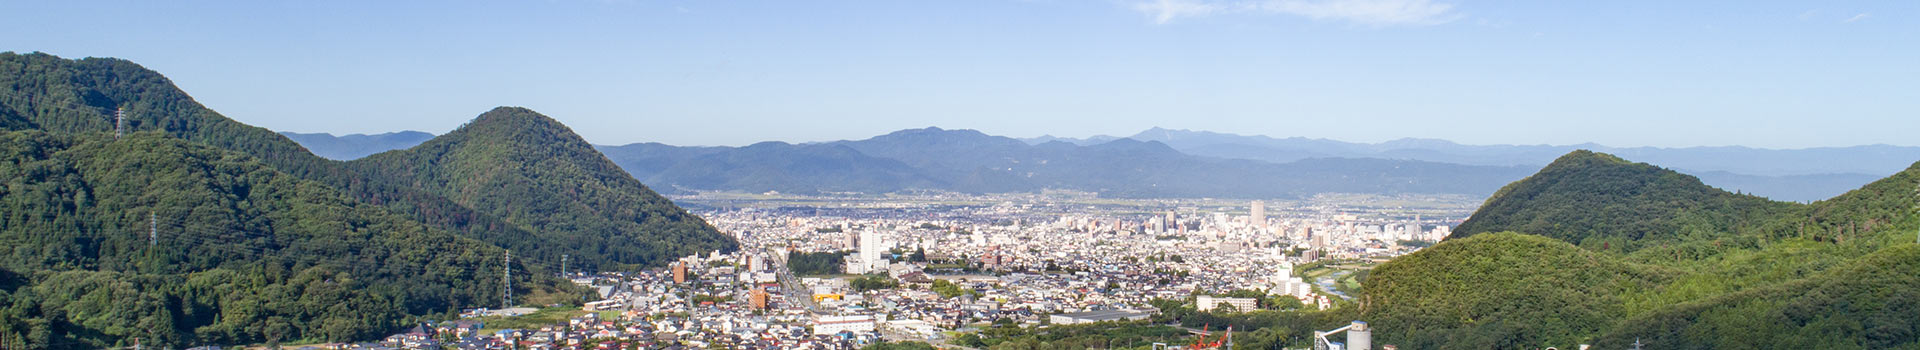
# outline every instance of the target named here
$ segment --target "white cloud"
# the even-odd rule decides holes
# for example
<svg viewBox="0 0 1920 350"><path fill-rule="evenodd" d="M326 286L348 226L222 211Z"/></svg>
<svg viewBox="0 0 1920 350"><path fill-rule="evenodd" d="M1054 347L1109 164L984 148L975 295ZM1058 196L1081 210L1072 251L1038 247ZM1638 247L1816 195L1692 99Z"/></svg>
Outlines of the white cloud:
<svg viewBox="0 0 1920 350"><path fill-rule="evenodd" d="M1203 16L1228 13L1271 14L1300 16L1320 20L1333 20L1375 25L1426 25L1450 22L1460 17L1453 9L1455 5L1427 0L1151 0L1133 3L1133 9L1151 15L1155 22L1163 24L1179 18Z"/></svg>
<svg viewBox="0 0 1920 350"><path fill-rule="evenodd" d="M1868 13L1861 13L1857 15L1843 21L1843 23L1851 23L1868 18L1871 15Z"/></svg>

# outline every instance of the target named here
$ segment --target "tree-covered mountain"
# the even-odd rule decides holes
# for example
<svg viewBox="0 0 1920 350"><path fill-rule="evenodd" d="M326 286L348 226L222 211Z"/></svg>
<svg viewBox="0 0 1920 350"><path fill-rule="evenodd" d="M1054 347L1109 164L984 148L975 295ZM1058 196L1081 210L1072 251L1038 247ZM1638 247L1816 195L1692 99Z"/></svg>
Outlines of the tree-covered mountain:
<svg viewBox="0 0 1920 350"><path fill-rule="evenodd" d="M109 133L53 134L40 131L10 131L0 137L0 247L0 334L45 349L94 349L128 345L128 338L141 337L148 346L186 347L195 344L236 344L306 340L342 341L376 337L405 326L411 315L443 314L478 305L499 304L503 249L416 222L376 206L360 203L326 185L282 173L248 155L215 149L148 131L116 138ZM549 303L578 299L580 291L547 274L517 274L516 294L538 296L524 302Z"/></svg>
<svg viewBox="0 0 1920 350"><path fill-rule="evenodd" d="M1054 189L1090 191L1118 197L1200 197L1255 198L1289 197L1328 192L1398 193L1462 193L1483 195L1524 173L1520 168L1486 167L1375 159L1315 159L1285 164L1189 156L1159 143L1123 139L1083 146L1060 142L1029 145L1016 139L987 135L974 130L908 129L863 140L798 145L764 144L738 148L720 147L685 148L654 144L603 147L612 159L655 186L700 190L776 191L803 193L842 191L876 193L918 189L981 193L1026 192Z"/></svg>
<svg viewBox="0 0 1920 350"><path fill-rule="evenodd" d="M12 116L9 130L43 130L56 133L110 133L116 131L116 111L124 110L125 122L118 126L126 132L157 131L173 137L254 156L277 170L339 189L358 201L379 205L423 223L448 229L469 237L479 237L497 245L515 242L528 233L491 215L481 213L435 194L387 179L372 177L347 168L344 163L323 159L304 150L299 144L266 129L239 123L199 104L160 74L125 60L106 58L65 59L42 53L23 54L0 53L0 115ZM529 256L537 261L558 262L556 256Z"/></svg>
<svg viewBox="0 0 1920 350"><path fill-rule="evenodd" d="M130 139L162 137L191 147L158 148L164 153L68 151L50 161L8 163L24 181L0 189L0 198L22 207L6 211L0 229L39 234L53 226L96 231L60 232L73 240L8 242L5 250L22 260L1 265L0 285L13 307L0 322L10 339L41 339L55 349L96 348L120 343L133 334L175 334L150 336L176 346L190 342L231 343L277 340L358 340L399 327L408 318L470 307L497 306L499 290L492 275L456 275L498 270L501 247L514 248L516 270L543 275L565 255L572 255L574 266L622 267L661 262L660 254L722 248L732 244L696 218L649 193L578 140L556 148L516 142L540 139L478 140L485 137L521 137L529 134L485 132L466 144L519 149L456 154L507 154L513 157L471 159L495 162L484 168L448 159L462 167L439 169L434 162L397 167L359 166L317 157L282 135L231 120L197 103L162 76L125 60L101 58L70 60L43 54L0 53L0 126L13 133L46 133L53 141L24 143L22 154L67 147L33 146L45 142L90 145L120 129ZM240 250L225 256L185 246L155 262L188 262L189 272L136 270L91 265L99 249L132 249L91 243L109 227L115 240L129 227L137 229L141 211L79 211L107 198L99 184L144 171L178 171L134 163L110 169L60 165L130 157L158 159L176 152L206 159L214 186L167 189L223 200L224 205L196 207L175 224L200 230L193 239L247 239L205 244L213 249ZM452 175L463 180L510 182L496 188L460 187L459 198L487 206L484 212L415 185ZM516 282L518 303L577 302L545 279ZM303 244L323 228L350 238ZM108 308L106 302L159 298L138 308ZM604 243L608 227L618 228L622 237L646 241ZM554 168L525 177L501 170L534 166ZM506 176L482 179L461 177L475 172ZM590 227L545 224L577 219ZM227 151L201 154L191 148L203 146ZM118 110L125 110L124 124L115 122ZM124 201L148 204L159 197ZM532 159L525 154L540 154L554 159ZM163 231L168 217L156 216ZM408 175L388 178L389 170Z"/></svg>
<svg viewBox="0 0 1920 350"><path fill-rule="evenodd" d="M306 133L280 132L280 134L296 142L318 156L329 159L343 161L358 159L373 154L392 150L409 148L431 139L435 135L416 131L401 131L369 135L365 134L352 134L337 136L326 133Z"/></svg>
<svg viewBox="0 0 1920 350"><path fill-rule="evenodd" d="M1370 272L1365 291L1367 308L1361 315L1375 326L1377 336L1405 348L1434 349L1517 349L1581 343L1628 314L1622 296L1634 291L1655 288L1671 279L1671 273L1662 268L1632 263L1618 257L1586 250L1549 238L1508 232L1483 234L1447 242L1382 264Z"/></svg>
<svg viewBox="0 0 1920 350"><path fill-rule="evenodd" d="M1584 246L1603 246L1630 251L1649 245L1671 244L1677 241L1714 239L1746 228L1759 229L1754 224L1794 205L1753 196L1730 193L1703 184L1697 178L1644 163L1633 163L1611 155L1580 150L1561 157L1535 174L1506 186L1489 198L1472 216L1453 231L1453 238L1490 232L1513 231L1545 236Z"/></svg>
<svg viewBox="0 0 1920 350"><path fill-rule="evenodd" d="M1903 348L1920 346L1920 323L1910 316L1920 303L1912 268L1920 263L1916 233L1920 231L1920 164L1837 197L1805 205L1772 201L1711 189L1690 176L1604 154L1580 151L1564 156L1537 174L1501 189L1445 242L1384 264L1369 275L1362 315L1377 324L1376 343L1430 345L1417 347L1461 348L1568 347L1585 342L1604 348L1623 348L1638 340L1659 348ZM1621 289L1621 278L1633 283Z"/></svg>
<svg viewBox="0 0 1920 350"><path fill-rule="evenodd" d="M449 198L457 203L500 218L532 234L488 240L536 256L556 256L565 252L580 260L582 268L620 269L661 264L682 256L714 250L733 250L736 243L700 219L639 183L561 123L526 108L502 107L487 112L457 129L409 149L385 152L350 162L348 166L375 178L388 179Z"/></svg>

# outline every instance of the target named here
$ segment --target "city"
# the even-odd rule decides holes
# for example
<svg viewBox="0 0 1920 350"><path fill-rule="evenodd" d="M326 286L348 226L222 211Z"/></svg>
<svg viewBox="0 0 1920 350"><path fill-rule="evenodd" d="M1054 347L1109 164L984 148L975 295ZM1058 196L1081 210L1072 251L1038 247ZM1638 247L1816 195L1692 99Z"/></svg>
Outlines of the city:
<svg viewBox="0 0 1920 350"><path fill-rule="evenodd" d="M633 272L569 273L570 281L596 290L600 300L585 302L577 316L526 329L500 329L479 321L536 310L470 310L467 319L442 322L368 344L333 344L339 348L580 349L668 348L672 345L753 349L855 349L880 342L918 341L953 348L953 337L977 331L999 321L1031 326L1143 320L1156 313L1154 300L1189 300L1199 311L1253 310L1276 303L1287 308L1325 309L1351 301L1345 290L1359 286L1351 276L1381 261L1418 250L1444 237L1475 205L1461 196L1320 195L1308 199L1263 201L1102 199L1079 193L988 195L802 196L767 194L708 193L675 198L742 243L740 251L683 257L667 268ZM798 275L791 267L807 265Z"/></svg>

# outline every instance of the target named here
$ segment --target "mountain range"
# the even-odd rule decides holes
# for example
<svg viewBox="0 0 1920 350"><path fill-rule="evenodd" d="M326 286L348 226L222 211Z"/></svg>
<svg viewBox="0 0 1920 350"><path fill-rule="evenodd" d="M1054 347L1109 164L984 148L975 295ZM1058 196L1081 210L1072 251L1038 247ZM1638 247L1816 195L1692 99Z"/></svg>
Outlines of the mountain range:
<svg viewBox="0 0 1920 350"><path fill-rule="evenodd" d="M1374 324L1376 342L1419 348L1453 349L1571 347L1586 343L1598 348L1644 347L1667 349L1784 348L1858 349L1909 348L1920 344L1920 282L1920 248L1915 233L1920 231L1920 163L1836 197L1807 204L1778 201L1711 188L1692 175L1607 154L1581 150L1564 155L1531 176L1503 187L1441 243L1380 265L1369 273L1358 316Z"/></svg>
<svg viewBox="0 0 1920 350"><path fill-rule="evenodd" d="M410 148L433 138L433 134L415 131L402 131L369 135L363 134L352 134L339 136L323 133L306 133L280 132L280 134L300 144L316 155L327 159L343 161L358 159L377 153L390 150Z"/></svg>
<svg viewBox="0 0 1920 350"><path fill-rule="evenodd" d="M633 175L658 188L697 190L777 191L795 193L848 192L880 193L907 190L933 190L975 193L1031 192L1056 189L1096 192L1106 196L1140 198L1189 197L1250 198L1295 197L1327 192L1403 193L1489 193L1500 184L1523 175L1525 169L1513 167L1468 166L1417 161L1327 158L1281 163L1191 156L1160 143L1125 140L1083 146L1060 142L1033 145L1011 138L984 134L977 131L927 128L904 130L867 139L795 145L775 142L739 147L678 147L655 144L600 146L601 150Z"/></svg>
<svg viewBox="0 0 1920 350"><path fill-rule="evenodd" d="M344 162L320 158L286 136L229 119L199 104L160 74L125 60L106 58L66 59L44 54L0 53L0 159L0 202L8 216L0 223L0 278L0 336L54 349L120 348L137 336L149 346L363 340L399 330L424 317L444 318L466 308L577 303L586 292L554 274L563 256L577 269L623 269L660 266L677 257L736 247L737 242L634 180L560 123L530 110L502 106L457 129L411 148Z"/></svg>
<svg viewBox="0 0 1920 350"><path fill-rule="evenodd" d="M1783 150L1740 147L1618 148L1595 145L1462 145L1443 140L1406 139L1374 144L1303 138L1282 138L1154 128L1129 137L1097 136L1077 139L1047 136L1019 139L988 135L976 131L929 128L898 131L868 139L800 144L765 142L742 147L686 147L652 143L594 146L633 176L666 193L707 190L798 193L853 192L878 193L918 190L973 192L1029 191L1048 188L1099 191L1115 196L1262 197L1333 191L1378 191L1382 193L1456 193L1485 197L1495 188L1578 148L1651 159L1692 173L1711 186L1785 201L1808 202L1829 198L1901 169L1905 159L1920 159L1920 148L1879 145ZM421 134L410 130L385 139L358 135L296 134L295 140L321 154L365 153L412 147L397 136ZM1436 177L1421 179L1406 176L1435 168L1466 173L1423 173ZM1302 181L1291 177L1334 177L1338 181ZM1115 190L1128 187L1150 189L1145 191ZM1386 185L1390 181L1426 182ZM1114 164L1138 165L1124 169ZM1208 178L1187 178L1197 173Z"/></svg>

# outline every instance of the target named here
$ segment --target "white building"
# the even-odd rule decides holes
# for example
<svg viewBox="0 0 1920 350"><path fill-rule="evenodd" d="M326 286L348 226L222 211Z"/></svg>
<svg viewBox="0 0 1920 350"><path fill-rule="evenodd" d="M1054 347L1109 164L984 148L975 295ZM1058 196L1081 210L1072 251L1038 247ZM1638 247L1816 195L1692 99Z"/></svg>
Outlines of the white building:
<svg viewBox="0 0 1920 350"><path fill-rule="evenodd" d="M857 254L848 258L844 269L847 274L864 274L882 272L886 272L890 263L884 256L890 248L885 243L881 234L872 230L861 231L858 237Z"/></svg>
<svg viewBox="0 0 1920 350"><path fill-rule="evenodd" d="M873 332L876 328L876 319L871 315L848 315L844 316L821 316L814 319L813 333L817 335L833 335L841 332L862 333Z"/></svg>
<svg viewBox="0 0 1920 350"><path fill-rule="evenodd" d="M1050 315L1048 320L1051 324L1058 325L1065 325L1124 320L1131 321L1144 320L1152 315L1148 313L1130 311L1124 310L1103 310L1099 311L1092 311L1072 313L1067 313Z"/></svg>
<svg viewBox="0 0 1920 350"><path fill-rule="evenodd" d="M1210 311L1216 308L1223 303L1230 305L1239 311L1244 312L1258 310L1257 299L1250 298L1214 297L1202 295L1197 297L1197 304L1196 309L1203 312Z"/></svg>

